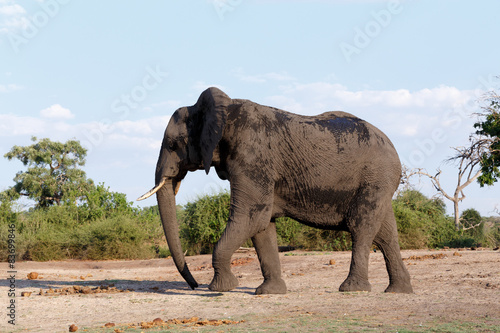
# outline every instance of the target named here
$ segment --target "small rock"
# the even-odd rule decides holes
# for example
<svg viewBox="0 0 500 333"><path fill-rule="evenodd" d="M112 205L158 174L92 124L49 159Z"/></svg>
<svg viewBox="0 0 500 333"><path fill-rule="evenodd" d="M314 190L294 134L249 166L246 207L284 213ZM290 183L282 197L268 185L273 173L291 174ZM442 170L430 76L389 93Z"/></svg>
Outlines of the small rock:
<svg viewBox="0 0 500 333"><path fill-rule="evenodd" d="M107 323L103 326L106 328L109 328L117 326L114 324L116 323Z"/></svg>
<svg viewBox="0 0 500 333"><path fill-rule="evenodd" d="M27 277L29 280L33 280L37 279L39 274L36 272L32 272L28 274Z"/></svg>
<svg viewBox="0 0 500 333"><path fill-rule="evenodd" d="M91 288L87 286L86 286L81 289L81 293L86 294L91 294L92 292Z"/></svg>
<svg viewBox="0 0 500 333"><path fill-rule="evenodd" d="M74 332L78 331L78 327L74 324L73 324L69 326L69 332Z"/></svg>
<svg viewBox="0 0 500 333"><path fill-rule="evenodd" d="M334 259L331 259L329 263L329 265L335 265L336 263Z"/></svg>
<svg viewBox="0 0 500 333"><path fill-rule="evenodd" d="M156 318L153 320L153 324L156 325L160 325L164 323L164 321L160 318Z"/></svg>
<svg viewBox="0 0 500 333"><path fill-rule="evenodd" d="M22 292L21 295L23 297L30 297L32 293L33 292Z"/></svg>
<svg viewBox="0 0 500 333"><path fill-rule="evenodd" d="M459 254L461 253L455 252L454 251L453 256L457 256L461 257L463 255Z"/></svg>

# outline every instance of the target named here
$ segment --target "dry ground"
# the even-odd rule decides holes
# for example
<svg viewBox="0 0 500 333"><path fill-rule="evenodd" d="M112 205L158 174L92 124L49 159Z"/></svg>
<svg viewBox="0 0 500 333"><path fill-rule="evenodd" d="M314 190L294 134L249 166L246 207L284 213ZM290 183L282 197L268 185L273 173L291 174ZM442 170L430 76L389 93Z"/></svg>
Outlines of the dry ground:
<svg viewBox="0 0 500 333"><path fill-rule="evenodd" d="M6 263L0 263L0 270L5 277L0 282L0 296L2 312L0 332L67 332L70 325L75 324L80 332L159 332L158 328L141 327L140 322L152 322L156 317L163 320L199 317L190 323L169 324L170 330L234 331L243 332L268 331L296 332L349 331L425 332L430 330L446 332L466 332L473 331L500 332L500 252L489 249L463 250L448 249L439 251L418 250L401 252L411 274L414 294L387 294L383 292L389 282L382 255L379 251L370 255L370 280L373 292L341 293L337 289L347 275L350 261L350 252L332 252L328 253L295 251L280 254L283 274L289 290L286 295L254 296L253 291L263 281L255 252L251 250L235 254L233 271L240 281L239 289L225 293L213 293L206 288L213 274L210 255L187 257L191 270L201 287L192 292L178 274L171 259L128 261L100 261L16 262L16 326L9 325L7 315L9 284ZM198 322L204 318L216 320L225 319L231 320L220 326L207 326L207 322ZM37 279L29 280L26 276L32 272L38 273ZM21 292L33 292L30 296L21 296ZM114 323L114 327L102 328L107 323Z"/></svg>

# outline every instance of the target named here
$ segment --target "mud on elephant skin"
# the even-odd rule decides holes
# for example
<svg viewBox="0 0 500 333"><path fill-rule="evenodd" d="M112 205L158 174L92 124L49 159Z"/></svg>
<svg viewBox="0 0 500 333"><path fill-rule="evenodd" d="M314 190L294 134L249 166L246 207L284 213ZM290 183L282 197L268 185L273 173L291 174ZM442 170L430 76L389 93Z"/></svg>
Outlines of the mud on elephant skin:
<svg viewBox="0 0 500 333"><path fill-rule="evenodd" d="M242 99L232 99L218 88L209 88L203 92L194 106L178 108L172 116L165 132L156 168L156 186L139 199L144 199L156 193L163 227L173 259L180 273L194 290L198 285L187 267L180 243L175 211L175 198L180 182L189 171L204 170L207 174L213 165L220 178L230 181L230 215L226 229L214 249L213 257L214 277L208 288L214 291L229 291L239 285L230 268L231 255L250 237L257 252L264 280L255 294L286 293L286 287L281 275L274 218L286 216L316 228L349 231L352 236L352 257L349 274L340 287L340 291L367 291L371 289L368 279L368 262L371 245L375 243L383 252L389 277L387 292L411 293L410 276L401 258L396 225L391 200L400 180L401 166L396 150L389 139L378 129L365 121L345 112L328 112L315 116L302 116Z"/></svg>

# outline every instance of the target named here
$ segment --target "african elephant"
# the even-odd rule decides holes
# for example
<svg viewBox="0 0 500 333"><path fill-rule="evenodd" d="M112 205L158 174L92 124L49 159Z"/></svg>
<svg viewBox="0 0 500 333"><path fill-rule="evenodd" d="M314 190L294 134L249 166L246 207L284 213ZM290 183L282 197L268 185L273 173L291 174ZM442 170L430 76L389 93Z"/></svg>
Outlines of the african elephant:
<svg viewBox="0 0 500 333"><path fill-rule="evenodd" d="M349 231L352 237L352 257L349 274L340 287L339 291L371 291L368 279L368 263L371 246L374 242L383 253L390 282L385 292L411 293L410 276L401 259L396 223L391 203L392 197L400 182L401 166L396 150L389 139L378 128L346 112L328 112L315 116L302 116L242 99L231 99L218 88L209 88L202 93L194 106L178 108L172 116L165 132L156 168L155 187L138 200L148 197L156 193L163 227L174 262L181 275L194 290L198 285L187 267L181 246L176 218L175 194L188 171L203 170L208 174L212 165L220 178L230 182L230 216L225 230L214 248L213 259L214 277L208 288L213 291L230 291L239 285L230 268L231 255L250 237L259 259L264 281L256 290L256 294L286 293L286 285L282 278L278 251L275 218L287 216L307 225L324 229Z"/></svg>

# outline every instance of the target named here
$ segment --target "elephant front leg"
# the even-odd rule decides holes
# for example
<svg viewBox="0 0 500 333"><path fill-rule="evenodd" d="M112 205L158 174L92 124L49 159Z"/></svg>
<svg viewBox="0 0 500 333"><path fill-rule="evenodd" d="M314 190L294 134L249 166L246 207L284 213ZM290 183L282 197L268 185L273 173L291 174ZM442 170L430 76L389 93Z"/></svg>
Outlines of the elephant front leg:
<svg viewBox="0 0 500 333"><path fill-rule="evenodd" d="M281 270L277 242L276 227L275 223L270 223L266 229L255 235L252 239L254 245L260 262L262 273L264 277L264 281L256 290L255 294L285 294L287 290L285 282L281 277Z"/></svg>
<svg viewBox="0 0 500 333"><path fill-rule="evenodd" d="M234 223L228 222L226 229L214 249L212 260L212 264L214 269L214 276L208 288L213 291L223 292L235 289L238 285L238 280L231 271L231 259L232 255L250 236L236 229Z"/></svg>
<svg viewBox="0 0 500 333"><path fill-rule="evenodd" d="M261 183L256 183L249 179L247 175L240 175L238 176L233 174L231 181L231 203L230 216L225 230L214 250L213 259L214 277L208 288L214 291L228 291L238 287L238 281L232 273L230 264L232 255L245 241L253 237L262 230L265 230L270 222L272 211L273 192L274 184L271 182L262 182L268 188L264 188Z"/></svg>

